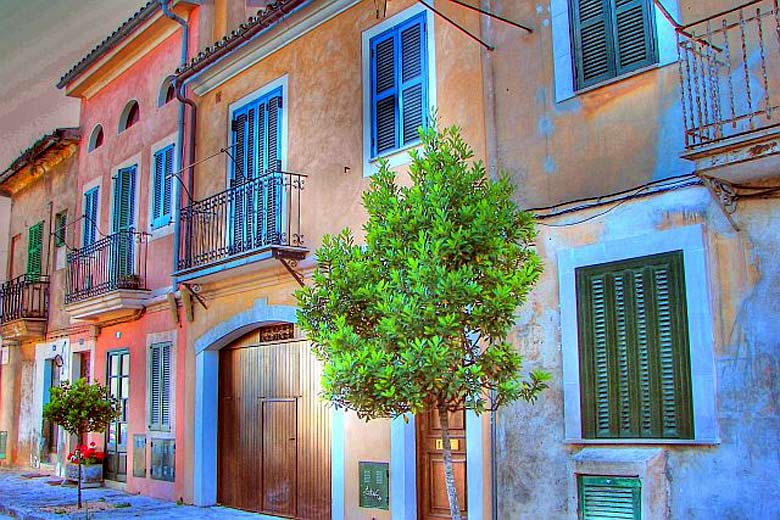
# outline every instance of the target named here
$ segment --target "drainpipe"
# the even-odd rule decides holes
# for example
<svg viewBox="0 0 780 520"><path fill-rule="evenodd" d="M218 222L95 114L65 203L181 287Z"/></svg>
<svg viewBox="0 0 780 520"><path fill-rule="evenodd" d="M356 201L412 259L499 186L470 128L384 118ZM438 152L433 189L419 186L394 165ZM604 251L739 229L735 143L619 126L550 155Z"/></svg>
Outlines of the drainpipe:
<svg viewBox="0 0 780 520"><path fill-rule="evenodd" d="M182 29L181 54L180 62L182 66L186 65L188 58L189 28L187 21L173 13L168 6L168 0L159 0L162 11L167 17L181 25ZM178 219L180 210L181 194L180 193L174 198L173 217L174 224L173 273L178 270L179 256L180 228ZM179 156L179 165L184 164L184 149L183 151L184 133L185 107L174 79L174 88L177 98L183 103L179 105L178 117L177 140L177 149ZM190 136L190 144L189 148L190 154L189 164L193 163L194 149L193 145L194 127L194 119L195 109L193 103L192 116L192 128ZM177 282L174 276L173 285L173 291L177 291ZM190 183L192 178L190 170ZM190 184L190 194L192 187Z"/></svg>

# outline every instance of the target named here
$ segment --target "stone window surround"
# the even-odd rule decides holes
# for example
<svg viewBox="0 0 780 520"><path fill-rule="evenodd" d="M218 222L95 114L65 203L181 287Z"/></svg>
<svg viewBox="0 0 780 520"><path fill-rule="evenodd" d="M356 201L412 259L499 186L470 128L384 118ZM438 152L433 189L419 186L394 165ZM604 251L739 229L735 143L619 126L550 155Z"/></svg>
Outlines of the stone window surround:
<svg viewBox="0 0 780 520"><path fill-rule="evenodd" d="M713 322L703 226L698 224L665 231L653 231L632 237L563 250L558 253L559 300L561 316L561 328L565 442L573 444L666 444L720 444L716 414ZM675 250L683 250L691 364L691 379L694 421L694 439L586 439L582 438L577 314L575 268L667 252Z"/></svg>

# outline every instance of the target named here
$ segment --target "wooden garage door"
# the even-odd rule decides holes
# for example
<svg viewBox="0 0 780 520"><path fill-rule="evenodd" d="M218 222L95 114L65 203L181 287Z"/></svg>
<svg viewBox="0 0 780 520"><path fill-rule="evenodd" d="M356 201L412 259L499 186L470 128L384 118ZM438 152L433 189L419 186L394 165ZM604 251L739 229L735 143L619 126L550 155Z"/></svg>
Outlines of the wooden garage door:
<svg viewBox="0 0 780 520"><path fill-rule="evenodd" d="M309 344L303 341L295 341L258 344L256 331L220 352L219 397L218 500L221 504L242 509L307 520L330 520L330 498L331 484L329 411L319 397L320 366L309 352Z"/></svg>

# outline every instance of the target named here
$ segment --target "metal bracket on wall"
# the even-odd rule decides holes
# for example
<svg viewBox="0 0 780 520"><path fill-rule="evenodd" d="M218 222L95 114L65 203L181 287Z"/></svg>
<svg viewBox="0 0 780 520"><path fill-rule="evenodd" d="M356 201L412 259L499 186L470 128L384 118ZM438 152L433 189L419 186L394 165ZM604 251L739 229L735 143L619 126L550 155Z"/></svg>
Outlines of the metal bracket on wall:
<svg viewBox="0 0 780 520"><path fill-rule="evenodd" d="M734 186L728 182L717 178L699 174L700 177L712 196L735 231L741 231L733 218L737 205L737 201L739 197Z"/></svg>
<svg viewBox="0 0 780 520"><path fill-rule="evenodd" d="M301 287L305 287L304 276L299 272L295 268L300 257L286 255L284 251L276 249L273 252L273 256L280 262L295 280Z"/></svg>
<svg viewBox="0 0 780 520"><path fill-rule="evenodd" d="M182 283L186 289L198 302L204 309L209 310L205 302L202 298L198 293L202 290L198 284L192 284Z"/></svg>

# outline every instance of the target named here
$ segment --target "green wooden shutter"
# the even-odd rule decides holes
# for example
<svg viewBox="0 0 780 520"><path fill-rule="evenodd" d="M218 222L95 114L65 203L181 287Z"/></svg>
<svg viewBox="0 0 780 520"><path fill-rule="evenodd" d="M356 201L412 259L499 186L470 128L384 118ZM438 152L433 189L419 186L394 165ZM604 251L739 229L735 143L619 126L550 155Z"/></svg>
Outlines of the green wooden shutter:
<svg viewBox="0 0 780 520"><path fill-rule="evenodd" d="M67 223L67 211L65 210L60 212L55 215L55 247L61 247L65 245L66 241L65 242Z"/></svg>
<svg viewBox="0 0 780 520"><path fill-rule="evenodd" d="M149 429L164 430L170 428L170 414L171 380L172 376L171 367L172 343L157 343L150 346L149 403Z"/></svg>
<svg viewBox="0 0 780 520"><path fill-rule="evenodd" d="M647 0L616 0L613 14L614 40L616 44L616 74L620 75L649 65L657 61L655 31L651 3Z"/></svg>
<svg viewBox="0 0 780 520"><path fill-rule="evenodd" d="M163 182L162 180L163 189L162 208L162 215L168 218L169 222L172 215L172 188L174 167L174 146L170 145L165 149Z"/></svg>
<svg viewBox="0 0 780 520"><path fill-rule="evenodd" d="M579 475L578 480L579 516L580 520L641 520L641 481L637 478Z"/></svg>
<svg viewBox="0 0 780 520"><path fill-rule="evenodd" d="M135 182L136 166L127 167L119 170L114 180L114 203L113 226L113 232L126 231L134 227L134 212Z"/></svg>
<svg viewBox="0 0 780 520"><path fill-rule="evenodd" d="M401 113L401 142L404 146L419 140L418 128L426 125L427 98L426 94L427 86L425 80L426 70L425 30L424 15L416 18L411 22L400 29L401 67L400 89L401 97L400 107Z"/></svg>
<svg viewBox="0 0 780 520"><path fill-rule="evenodd" d="M42 268L42 249L43 227L43 221L37 223L29 228L28 241L27 274L30 277L36 278L40 276Z"/></svg>
<svg viewBox="0 0 780 520"><path fill-rule="evenodd" d="M583 438L693 438L693 423L690 378L690 360L682 251L577 269L577 286L579 344Z"/></svg>
<svg viewBox="0 0 780 520"><path fill-rule="evenodd" d="M7 439L8 431L0 431L0 460L7 459Z"/></svg>
<svg viewBox="0 0 780 520"><path fill-rule="evenodd" d="M650 0L570 0L570 16L576 85L579 90L614 77L655 63L657 59L653 13Z"/></svg>

